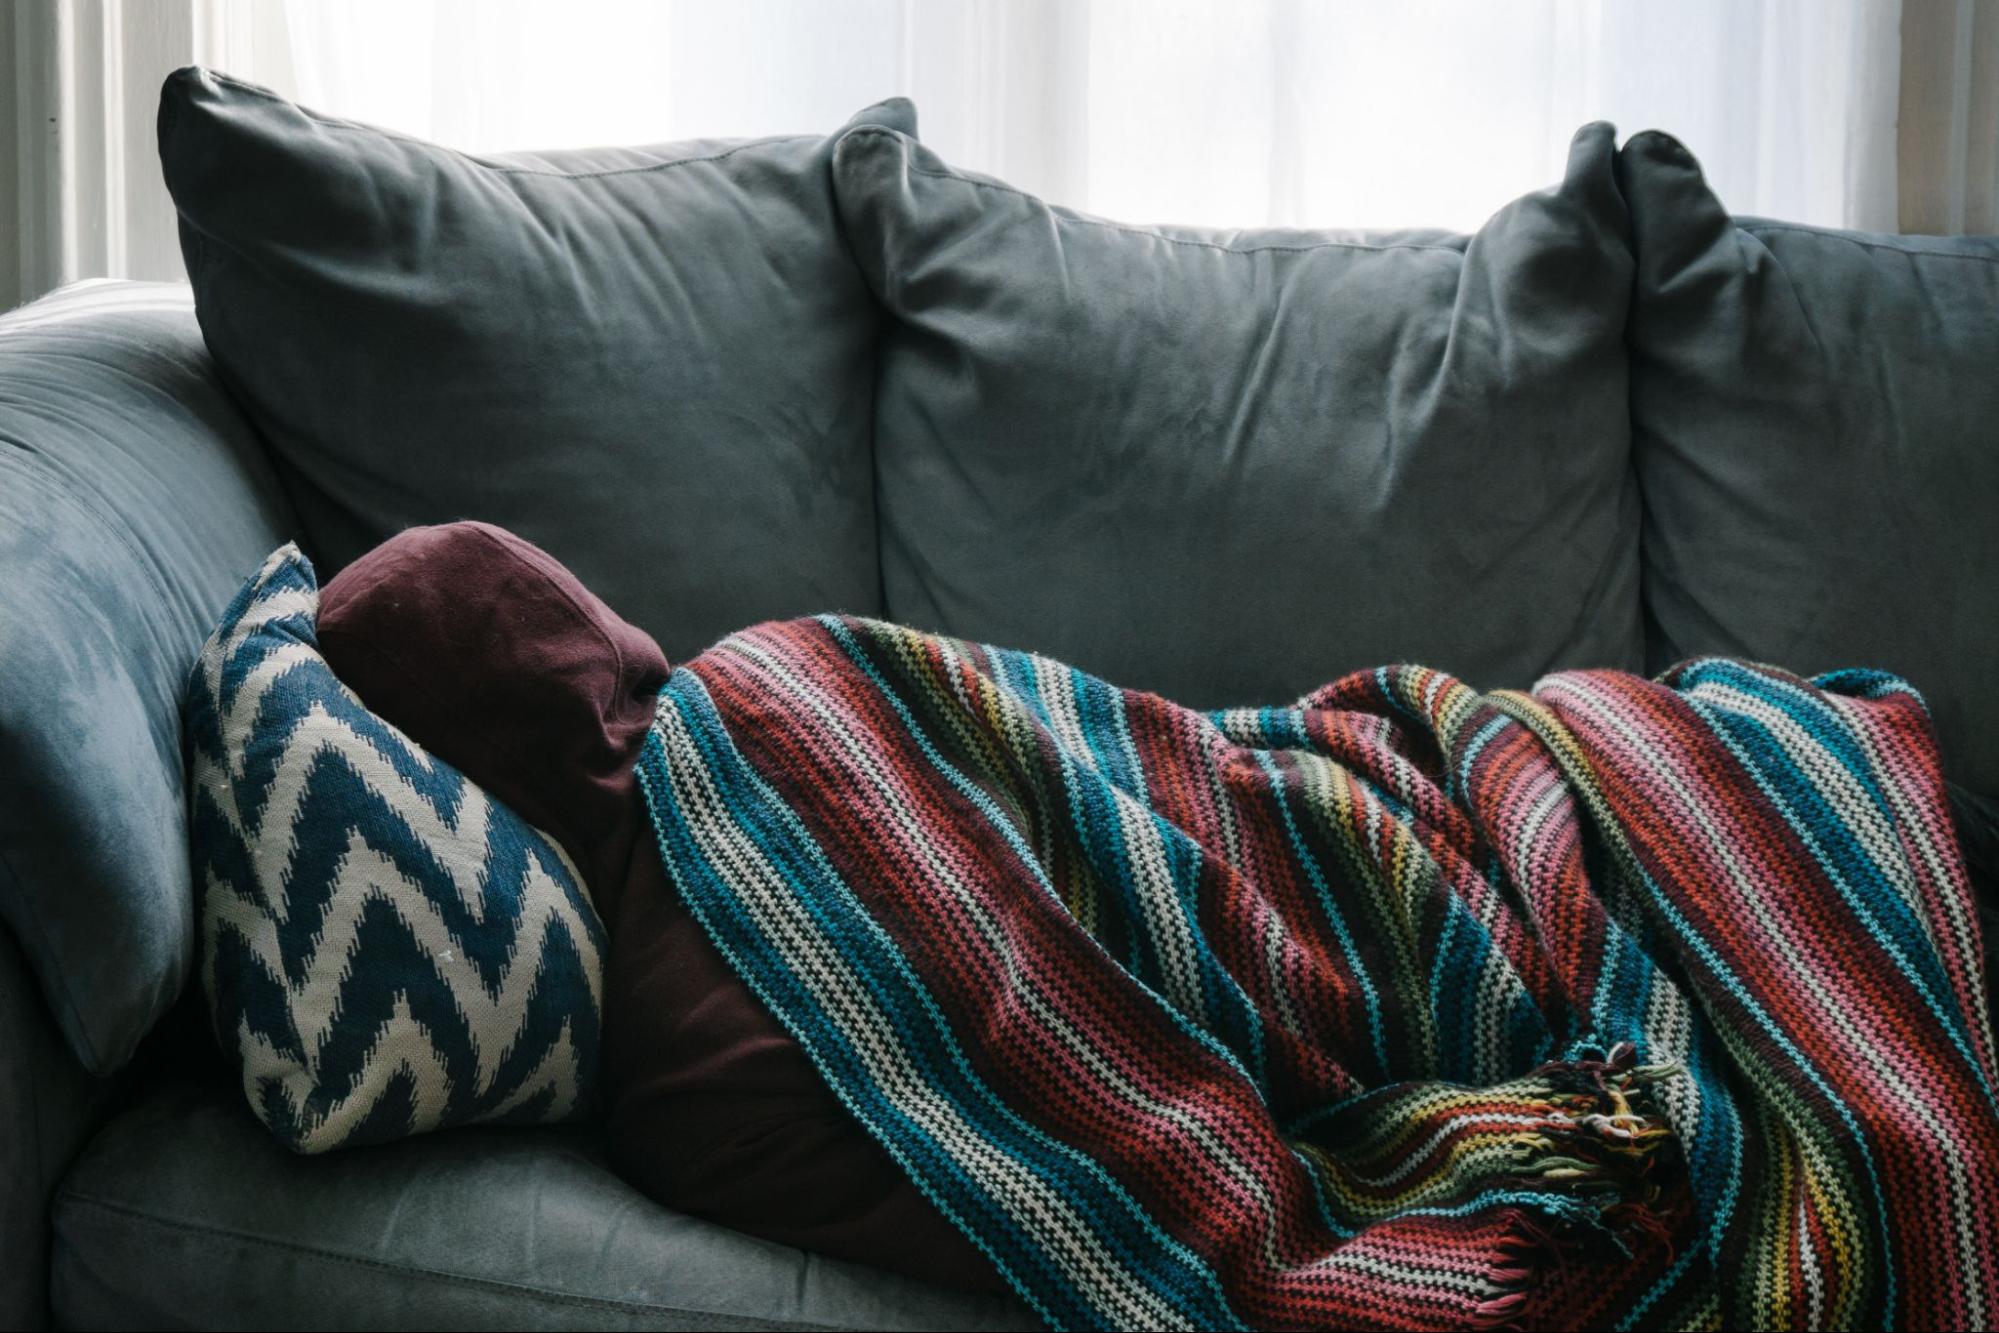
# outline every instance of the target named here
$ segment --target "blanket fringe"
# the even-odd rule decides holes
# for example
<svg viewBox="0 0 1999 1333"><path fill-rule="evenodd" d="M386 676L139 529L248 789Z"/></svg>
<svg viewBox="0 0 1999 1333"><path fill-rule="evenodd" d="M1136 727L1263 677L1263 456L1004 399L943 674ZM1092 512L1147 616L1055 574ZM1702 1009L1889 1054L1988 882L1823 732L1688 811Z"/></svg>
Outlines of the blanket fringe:
<svg viewBox="0 0 1999 1333"><path fill-rule="evenodd" d="M1549 1084L1549 1126L1516 1140L1526 1178L1559 1188L1542 1205L1515 1207L1504 1215L1508 1230L1486 1275L1498 1292L1474 1307L1470 1326L1480 1330L1517 1328L1536 1293L1549 1279L1566 1288L1572 1278L1572 1264L1608 1241L1626 1258L1663 1253L1669 1263L1675 1250L1673 1228L1662 1212L1656 1166L1675 1140L1670 1129L1643 1105L1647 1088L1681 1072L1673 1065L1637 1066L1634 1047L1627 1043L1612 1048L1603 1059L1575 1060L1546 1065L1534 1073Z"/></svg>

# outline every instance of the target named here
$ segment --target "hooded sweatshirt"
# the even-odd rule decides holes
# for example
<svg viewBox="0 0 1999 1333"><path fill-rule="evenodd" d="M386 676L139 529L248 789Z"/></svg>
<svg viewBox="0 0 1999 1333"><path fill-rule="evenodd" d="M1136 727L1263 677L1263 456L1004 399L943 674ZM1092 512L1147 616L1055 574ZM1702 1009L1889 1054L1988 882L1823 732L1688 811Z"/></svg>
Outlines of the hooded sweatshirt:
<svg viewBox="0 0 1999 1333"><path fill-rule="evenodd" d="M669 664L654 639L618 616L554 558L520 537L481 522L409 529L344 568L322 591L319 626L321 649L338 676L372 709L561 844L583 875L611 941L604 987L603 1120L610 1159L623 1176L667 1207L770 1240L975 1291L1004 1289L988 1260L939 1213L828 1090L799 1045L738 978L667 881L634 769Z"/></svg>

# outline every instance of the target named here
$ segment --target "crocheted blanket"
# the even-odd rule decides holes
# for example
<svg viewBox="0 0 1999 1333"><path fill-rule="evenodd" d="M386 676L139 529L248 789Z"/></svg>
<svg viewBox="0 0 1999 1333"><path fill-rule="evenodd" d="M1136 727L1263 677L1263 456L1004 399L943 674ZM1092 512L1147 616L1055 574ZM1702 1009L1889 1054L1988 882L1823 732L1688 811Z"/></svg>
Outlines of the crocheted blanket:
<svg viewBox="0 0 1999 1333"><path fill-rule="evenodd" d="M669 876L735 968L799 1040L833 1090L1048 1324L1067 1328L1990 1326L1999 1320L1999 1110L1975 919L1921 699L1900 679L1866 671L1816 678L1710 658L1649 681L1607 671L1555 674L1528 693L1481 694L1436 671L1402 666L1353 674L1288 707L1198 713L1048 661L853 618L762 625L725 641L671 676L640 766Z"/></svg>

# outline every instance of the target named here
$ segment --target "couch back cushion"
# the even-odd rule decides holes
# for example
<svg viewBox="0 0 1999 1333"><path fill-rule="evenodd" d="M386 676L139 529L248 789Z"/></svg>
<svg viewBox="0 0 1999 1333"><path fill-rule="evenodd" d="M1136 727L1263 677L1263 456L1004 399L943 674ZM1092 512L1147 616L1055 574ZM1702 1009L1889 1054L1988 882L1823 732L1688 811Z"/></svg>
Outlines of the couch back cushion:
<svg viewBox="0 0 1999 1333"><path fill-rule="evenodd" d="M223 372L271 443L317 559L328 576L402 527L467 518L490 520L540 544L677 657L758 618L835 609L880 610L870 446L877 312L837 231L828 172L830 139L799 137L477 158L305 110L262 90L192 68L167 79L160 112L160 148L204 333ZM855 121L914 128L907 102L870 107Z"/></svg>
<svg viewBox="0 0 1999 1333"><path fill-rule="evenodd" d="M1634 135L1618 164L1633 212L1639 268L1632 319L1634 455L1645 498L1644 576L1650 668L1702 653L1744 656L1808 673L1847 665L1883 668L1907 677L1931 704L1948 775L1975 790L1999 795L1999 419L1999 237L1940 238L1868 235L1729 216L1685 147L1662 133Z"/></svg>
<svg viewBox="0 0 1999 1333"><path fill-rule="evenodd" d="M1638 665L1637 494L1628 473L1624 325L1632 263L1607 124L1578 133L1563 183L1505 206L1476 234L1199 230L1121 225L1054 207L999 182L952 169L906 134L882 126L854 129L839 140L833 168L841 211L867 279L893 316L883 343L876 451L887 615L932 630L1049 653L1115 680L1202 707L1285 701L1354 667L1397 660L1431 663L1484 687L1523 686L1555 667Z"/></svg>

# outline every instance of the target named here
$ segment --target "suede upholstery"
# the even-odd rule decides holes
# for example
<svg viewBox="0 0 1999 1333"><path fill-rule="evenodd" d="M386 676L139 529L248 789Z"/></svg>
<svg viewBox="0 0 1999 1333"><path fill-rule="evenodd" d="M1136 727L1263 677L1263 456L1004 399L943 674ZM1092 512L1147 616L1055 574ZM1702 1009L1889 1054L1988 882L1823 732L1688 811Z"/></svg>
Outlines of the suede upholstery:
<svg viewBox="0 0 1999 1333"><path fill-rule="evenodd" d="M204 638L246 574L289 535L294 521L253 431L214 377L183 287L101 283L68 290L0 318L0 755L0 912L39 975L48 1005L82 1065L100 1075L117 1070L179 995L188 973L195 940L178 707L183 681Z"/></svg>
<svg viewBox="0 0 1999 1333"><path fill-rule="evenodd" d="M1482 688L1523 687L1555 667L1638 666L1638 496L1629 472L1623 332L1632 266L1624 205L1613 178L1613 130L1599 123L1577 133L1562 184L1505 206L1475 235L1137 228L1083 216L946 164L906 134L878 126L849 130L834 152L840 210L869 283L893 316L883 345L876 446L887 618L944 633L1046 653L1112 680L1200 707L1284 703L1354 668L1401 660L1437 665Z"/></svg>
<svg viewBox="0 0 1999 1333"><path fill-rule="evenodd" d="M310 112L262 90L192 68L167 79L160 109L160 148L204 333L223 374L269 440L302 519L307 550L326 577L403 527L466 518L493 521L542 545L674 655L689 655L745 621L838 608L866 614L880 610L871 464L873 358L879 319L834 223L827 138L799 137L477 158ZM908 102L871 106L855 122L915 128Z"/></svg>
<svg viewBox="0 0 1999 1333"><path fill-rule="evenodd" d="M165 1083L100 1133L70 1175L55 1211L53 1283L56 1306L71 1327L129 1328L804 1329L1030 1329L1037 1323L1019 1302L997 1296L956 1293L760 1241L660 1208L615 1176L585 1131L568 1129L470 1129L313 1160L289 1155L258 1125L234 1088Z"/></svg>
<svg viewBox="0 0 1999 1333"><path fill-rule="evenodd" d="M0 925L0 1126L0 1249L7 1257L0 1265L0 1328L34 1330L48 1326L49 1214L57 1189L75 1156L101 1124L106 1107L117 1090L117 1081L90 1078L51 1019L36 976L10 932Z"/></svg>
<svg viewBox="0 0 1999 1333"><path fill-rule="evenodd" d="M1698 654L1740 655L1807 673L1845 666L1880 667L1908 677L1931 705L1948 775L1976 792L1999 795L1999 695L1992 670L1999 646L1999 237L1876 236L1729 217L1686 148L1666 134L1637 134L1620 153L1619 174L1635 219L1639 268L1630 328L1636 471L1645 495L1644 592L1650 623L1649 670Z"/></svg>

